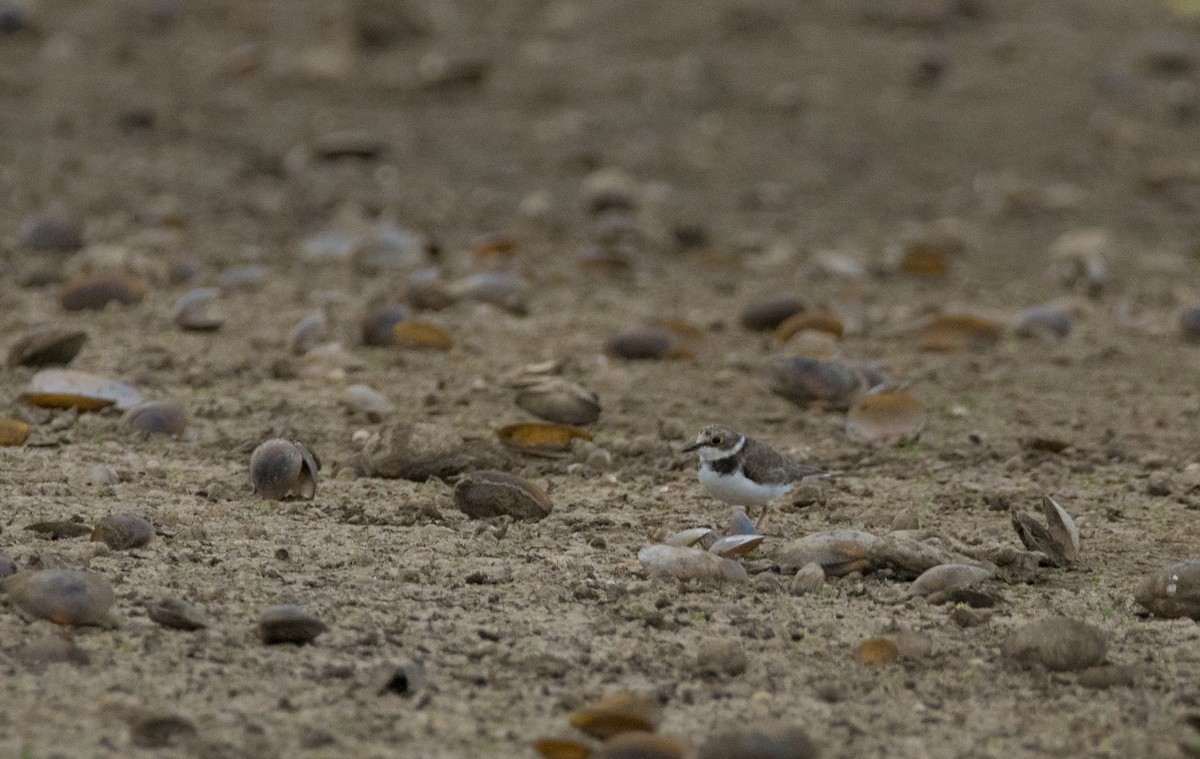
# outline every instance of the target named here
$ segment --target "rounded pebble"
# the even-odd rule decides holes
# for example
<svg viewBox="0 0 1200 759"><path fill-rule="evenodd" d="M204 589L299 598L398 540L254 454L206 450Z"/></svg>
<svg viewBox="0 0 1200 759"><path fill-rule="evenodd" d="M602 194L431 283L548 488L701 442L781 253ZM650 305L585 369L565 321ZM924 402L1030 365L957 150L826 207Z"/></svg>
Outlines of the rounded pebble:
<svg viewBox="0 0 1200 759"><path fill-rule="evenodd" d="M111 584L101 575L92 572L63 569L45 569L19 572L3 580L8 603L28 618L48 620L56 624L78 626L89 625L110 627L115 623L109 612L116 599Z"/></svg>
<svg viewBox="0 0 1200 759"><path fill-rule="evenodd" d="M103 518L96 525L92 533L91 540L95 542L102 542L113 550L126 550L144 546L150 541L154 534L154 529L151 523L141 517L129 514L121 514Z"/></svg>
<svg viewBox="0 0 1200 759"><path fill-rule="evenodd" d="M549 515L554 507L549 496L542 488L525 479L508 473L492 471L482 471L468 474L457 485L454 492L455 505L471 518L484 519L505 515L522 520L540 520Z"/></svg>
<svg viewBox="0 0 1200 759"><path fill-rule="evenodd" d="M292 605L282 605L267 608L261 615L258 624L259 639L265 644L270 645L289 643L299 645L310 643L329 628L317 617L301 607Z"/></svg>

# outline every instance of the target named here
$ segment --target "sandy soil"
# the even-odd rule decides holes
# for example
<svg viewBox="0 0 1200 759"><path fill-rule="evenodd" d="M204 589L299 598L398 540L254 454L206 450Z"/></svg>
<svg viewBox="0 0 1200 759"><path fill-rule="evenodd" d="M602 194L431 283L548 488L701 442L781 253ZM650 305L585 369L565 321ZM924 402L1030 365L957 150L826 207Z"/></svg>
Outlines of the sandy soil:
<svg viewBox="0 0 1200 759"><path fill-rule="evenodd" d="M140 439L114 414L41 414L18 400L34 369L4 368L7 415L35 422L30 446L3 449L0 550L22 567L89 567L115 584L121 627L70 631L89 663L35 664L30 647L58 629L0 612L0 754L34 758L126 755L233 757L533 756L532 739L565 731L568 712L616 688L654 693L665 703L662 730L699 744L716 729L771 719L804 726L828 757L1197 756L1197 625L1145 617L1131 592L1153 570L1196 556L1197 349L1178 336L1177 312L1195 303L1200 242L1200 23L1156 3L1115 0L590 2L209 2L41 0L23 16L25 26L0 37L0 169L4 335L47 321L86 329L90 339L71 366L136 383L149 397L179 399L192 417L182 440ZM974 626L960 626L949 607L901 597L908 577L886 572L830 579L819 592L797 596L770 564L774 549L809 533L848 526L885 534L903 509L928 529L967 545L1018 545L1006 505L1034 511L1049 493L1079 520L1084 551L1077 567L1002 574L985 587L1001 601ZM836 347L842 360L880 362L930 408L919 443L877 450L847 438L842 413L800 409L768 391L761 369L794 348L739 326L740 311L771 293L842 304L849 286L818 263L835 254L866 268L854 287L869 324ZM651 577L637 560L638 549L684 527L725 527L729 509L700 491L693 457L678 452L702 425L716 420L841 473L804 504L777 507L748 584L716 586ZM455 431L496 465L546 486L556 509L541 522L476 522L454 508L452 484L355 476L356 433L416 421ZM437 263L450 281L485 269L471 245L488 233L516 241L515 267L530 284L527 316L472 301L421 316L451 332L456 344L446 353L354 346L354 315L374 297L403 298L410 271ZM560 460L509 453L493 443L496 427L533 419L514 405L507 374L548 359L601 398L593 446ZM1108 661L1131 667L1133 684L1103 689L1012 662L1000 648L1012 629L1053 613L1088 621L1110 634ZM937 309L966 310L1006 322L1024 307L1057 299L1078 316L1064 340L1005 339L986 352L923 353L914 327ZM329 229L357 230L378 216L437 240L439 257L376 273L304 258L304 240ZM638 206L629 270L613 274L580 265L598 230L586 204L598 169L621 171ZM247 484L250 451L274 435L304 441L324 461L314 501L264 502ZM62 277L88 257L115 256L144 272L152 285L141 304L66 314L58 304ZM244 262L269 268L262 289L224 295L213 307L229 321L215 334L181 333L170 320L173 300ZM51 541L22 528L45 519L93 522L110 513L139 513L159 531L148 547L115 552L84 537ZM606 339L661 318L693 324L692 359L628 362L604 356ZM888 255L939 222L965 247L941 279L889 274ZM254 636L257 613L274 603L300 603L330 626L311 646L262 646ZM1093 297L1052 275L1063 236L1090 230L1109 273ZM21 247L21 225L59 212L80 223L87 248L71 257ZM854 655L861 640L895 627L922 632L933 649L911 661L867 667ZM323 308L354 363L289 354L288 329ZM196 734L178 746L132 749L138 718L166 713L188 720ZM202 632L169 631L147 619L146 603L166 595L194 603L211 621ZM340 401L352 382L381 390L398 410L376 421ZM414 695L379 694L387 668L413 661L428 680ZM322 145L349 129L372 157L321 159ZM732 646L748 658L744 673L708 675L704 658ZM183 262L199 265L193 282L173 285L160 274ZM1036 437L1070 444L1059 454L1029 445Z"/></svg>

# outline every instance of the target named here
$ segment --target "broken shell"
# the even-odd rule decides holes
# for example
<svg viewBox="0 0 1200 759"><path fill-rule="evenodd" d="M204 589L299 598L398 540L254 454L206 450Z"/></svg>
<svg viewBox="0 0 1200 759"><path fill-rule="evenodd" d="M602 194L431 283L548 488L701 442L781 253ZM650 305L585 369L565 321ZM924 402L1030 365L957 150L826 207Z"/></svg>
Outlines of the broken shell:
<svg viewBox="0 0 1200 759"><path fill-rule="evenodd" d="M329 628L314 615L301 607L292 605L281 605L267 608L261 614L258 624L258 636L264 644L271 645L287 643L302 645L313 642L314 639Z"/></svg>
<svg viewBox="0 0 1200 759"><path fill-rule="evenodd" d="M651 696L625 691L617 691L570 715L569 722L572 726L590 736L602 740L606 740L621 734L631 732L652 732L657 729L662 716L661 704Z"/></svg>
<svg viewBox="0 0 1200 759"><path fill-rule="evenodd" d="M991 571L982 567L963 564L942 564L925 571L910 584L909 591L915 596L926 596L942 594L972 586L993 576Z"/></svg>
<svg viewBox="0 0 1200 759"><path fill-rule="evenodd" d="M776 329L787 320L804 311L805 307L803 302L799 299L791 296L779 296L758 302L746 308L742 313L740 319L742 326L749 330L760 331L768 331Z"/></svg>
<svg viewBox="0 0 1200 759"><path fill-rule="evenodd" d="M46 569L20 572L3 580L7 601L23 615L33 619L44 619L60 625L83 625L110 626L114 623L108 612L116 599L112 587L107 578L92 572L62 569Z"/></svg>
<svg viewBox="0 0 1200 759"><path fill-rule="evenodd" d="M497 436L503 444L523 452L538 455L557 455L571 450L573 440L578 439L589 441L593 438L587 431L575 426L556 424L524 423L505 426L497 431Z"/></svg>
<svg viewBox="0 0 1200 759"><path fill-rule="evenodd" d="M615 736L604 743L593 755L593 759L688 759L690 753L684 744L671 737L643 732L631 732Z"/></svg>
<svg viewBox="0 0 1200 759"><path fill-rule="evenodd" d="M208 623L204 616L193 606L181 600L170 598L159 598L147 606L147 615L153 622L167 628L188 631L192 631L208 627Z"/></svg>
<svg viewBox="0 0 1200 759"><path fill-rule="evenodd" d="M144 546L150 541L154 534L154 529L150 522L138 516L127 514L104 517L96 525L91 536L92 542L102 542L113 550L126 550Z"/></svg>
<svg viewBox="0 0 1200 759"><path fill-rule="evenodd" d="M551 513L553 505L549 495L540 487L530 481L515 475L494 471L479 471L467 475L455 486L454 497L456 506L471 518L484 519L502 516L509 516L519 520L541 520Z"/></svg>
<svg viewBox="0 0 1200 759"><path fill-rule="evenodd" d="M126 306L135 304L141 301L145 293L145 286L141 280L133 277L101 275L70 280L65 286L60 298L61 305L66 311L99 310L113 302Z"/></svg>
<svg viewBox="0 0 1200 759"><path fill-rule="evenodd" d="M470 465L472 460L465 450L463 438L445 425L424 423L392 425L371 435L363 445L361 460L364 475L386 478L398 478L420 481L433 477L445 478L460 473Z"/></svg>
<svg viewBox="0 0 1200 759"><path fill-rule="evenodd" d="M1180 313L1179 320L1179 326L1182 336L1187 340L1191 342L1200 342L1200 307L1193 307L1184 310Z"/></svg>
<svg viewBox="0 0 1200 759"><path fill-rule="evenodd" d="M304 317L289 331L286 342L288 349L293 355L300 356L305 354L328 338L328 322L324 314L319 311Z"/></svg>
<svg viewBox="0 0 1200 759"><path fill-rule="evenodd" d="M790 358L773 361L766 369L765 380L771 392L802 407L816 406L831 410L846 409L863 389L860 377L848 367L807 358Z"/></svg>
<svg viewBox="0 0 1200 759"><path fill-rule="evenodd" d="M920 346L922 350L934 352L957 352L967 350L985 350L995 346L1003 336L1003 330L999 324L983 318L967 314L943 314L932 319L920 329Z"/></svg>
<svg viewBox="0 0 1200 759"><path fill-rule="evenodd" d="M1080 548L1080 536L1078 528L1073 519L1054 499L1048 496L1043 496L1042 503L1044 515L1047 521L1048 530L1060 552L1068 565L1073 563L1078 559Z"/></svg>
<svg viewBox="0 0 1200 759"><path fill-rule="evenodd" d="M745 727L715 734L699 748L698 759L814 759L819 753L812 740L802 728L788 725L768 725L759 727Z"/></svg>
<svg viewBox="0 0 1200 759"><path fill-rule="evenodd" d="M311 499L315 496L320 465L316 458L300 443L277 438L266 441L258 446L252 454L250 463L251 481L256 493L269 500L281 500L293 493L305 499Z"/></svg>
<svg viewBox="0 0 1200 759"><path fill-rule="evenodd" d="M859 645L856 651L856 656L860 662L870 665L880 665L895 662L899 656L898 646L891 640L885 637L873 637L865 640Z"/></svg>
<svg viewBox="0 0 1200 759"><path fill-rule="evenodd" d="M1027 664L1039 664L1052 671L1077 671L1101 663L1107 654L1108 636L1103 630L1087 623L1064 617L1051 617L1028 624L1010 635L1002 647L1006 656L1019 662Z"/></svg>
<svg viewBox="0 0 1200 759"><path fill-rule="evenodd" d="M1070 311L1064 308L1050 304L1029 307L1017 315L1014 332L1020 337L1045 339L1059 339L1064 338L1070 333L1072 326L1072 315Z"/></svg>
<svg viewBox="0 0 1200 759"><path fill-rule="evenodd" d="M530 290L530 284L518 275L511 272L482 272L467 277L452 284L448 289L452 298L471 300L493 305L518 315L525 315L528 311L528 294Z"/></svg>
<svg viewBox="0 0 1200 759"><path fill-rule="evenodd" d="M127 384L97 375L70 369L46 369L38 372L31 378L29 388L21 397L31 405L55 408L77 408L82 411L98 410L113 405L119 410L127 410L141 401L140 391Z"/></svg>
<svg viewBox="0 0 1200 759"><path fill-rule="evenodd" d="M680 531L671 534L666 537L663 542L665 545L677 547L690 547L701 543L707 538L713 535L713 531L708 528L699 527Z"/></svg>
<svg viewBox="0 0 1200 759"><path fill-rule="evenodd" d="M605 351L610 357L628 360L657 360L667 358L690 358L695 355L682 346L679 336L672 330L657 326L651 326L627 332L610 339L606 344Z"/></svg>
<svg viewBox="0 0 1200 759"><path fill-rule="evenodd" d="M544 759L587 759L591 756L592 750L588 744L569 738L543 737L535 741L533 745L536 752Z"/></svg>
<svg viewBox="0 0 1200 759"><path fill-rule="evenodd" d="M598 419L601 409L597 396L583 387L569 381L558 379L550 379L533 386L522 389L516 396L516 404L525 411L548 421L571 425L584 425L592 423Z"/></svg>
<svg viewBox="0 0 1200 759"><path fill-rule="evenodd" d="M0 419L0 446L12 446L21 445L28 439L30 432L30 428L28 424L17 420L9 419Z"/></svg>
<svg viewBox="0 0 1200 759"><path fill-rule="evenodd" d="M409 310L404 306L393 304L373 307L366 310L359 315L358 320L359 338L362 344L370 346L385 346L394 344L393 326L408 319L410 315Z"/></svg>
<svg viewBox="0 0 1200 759"><path fill-rule="evenodd" d="M758 534L755 524L741 508L733 508L731 515L731 522L727 534L731 536L740 535L749 535L753 536Z"/></svg>
<svg viewBox="0 0 1200 759"><path fill-rule="evenodd" d="M897 445L917 440L924 428L927 417L926 407L921 401L904 392L881 392L868 395L848 410L845 427L849 437L859 442L875 445Z"/></svg>
<svg viewBox="0 0 1200 759"><path fill-rule="evenodd" d="M182 435L186 429L188 422L187 412L179 402L168 400L158 400L156 401L144 401L129 409L123 416L124 423L131 429L150 435L164 435L176 437Z"/></svg>
<svg viewBox="0 0 1200 759"><path fill-rule="evenodd" d="M208 307L220 294L220 290L216 288L198 288L189 291L178 298L174 304L172 317L173 321L180 329L188 331L215 331L222 326L224 320L208 315Z"/></svg>
<svg viewBox="0 0 1200 759"><path fill-rule="evenodd" d="M705 582L741 582L749 579L745 568L737 562L697 548L679 547L660 544L655 544L643 548L638 554L638 558L644 567L653 574L670 576L680 580L699 580Z"/></svg>
<svg viewBox="0 0 1200 759"><path fill-rule="evenodd" d="M828 310L823 310L801 313L791 317L779 325L774 332L775 338L782 343L786 342L796 335L805 332L818 332L830 335L838 340L843 338L846 330L842 319Z"/></svg>
<svg viewBox="0 0 1200 759"><path fill-rule="evenodd" d="M1169 619L1186 617L1193 619L1200 619L1200 561L1190 561L1173 564L1154 573L1135 588L1134 597L1139 604L1158 617Z"/></svg>
<svg viewBox="0 0 1200 759"><path fill-rule="evenodd" d="M356 384L347 387L342 396L343 402L350 408L363 413L369 417L380 418L396 411L396 405L385 396L367 385Z"/></svg>
<svg viewBox="0 0 1200 759"><path fill-rule="evenodd" d="M1070 528L1060 525L1053 533L1030 514L1019 510L1014 505L1011 509L1011 523L1023 545L1029 550L1044 554L1041 562L1060 567L1068 567L1074 560L1066 558L1069 552L1073 557L1078 551L1077 544L1073 544ZM1053 512L1055 521L1058 517L1053 509L1049 509L1043 504L1048 516Z"/></svg>
<svg viewBox="0 0 1200 759"><path fill-rule="evenodd" d="M64 366L70 363L79 352L87 340L86 332L79 330L50 327L40 327L25 333L11 347L8 356L8 365L38 367L59 365Z"/></svg>
<svg viewBox="0 0 1200 759"><path fill-rule="evenodd" d="M855 571L865 571L871 567L871 550L882 542L879 537L853 528L833 531L814 533L787 544L779 553L778 562L785 572L793 572L810 563L816 563L830 576L842 576Z"/></svg>
<svg viewBox="0 0 1200 759"><path fill-rule="evenodd" d="M763 542L765 536L759 535L740 534L727 536L719 539L708 548L710 552L727 559L735 559L751 552Z"/></svg>
<svg viewBox="0 0 1200 759"><path fill-rule="evenodd" d="M450 334L441 328L429 323L413 321L402 321L392 325L392 344L406 348L427 349L447 351L453 347L454 341Z"/></svg>

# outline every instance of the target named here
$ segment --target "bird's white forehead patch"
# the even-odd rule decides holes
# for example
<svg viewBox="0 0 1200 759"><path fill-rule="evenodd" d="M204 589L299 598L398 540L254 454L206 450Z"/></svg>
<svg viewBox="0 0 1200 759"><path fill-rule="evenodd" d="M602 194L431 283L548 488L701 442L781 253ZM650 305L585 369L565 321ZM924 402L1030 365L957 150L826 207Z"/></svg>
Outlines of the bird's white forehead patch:
<svg viewBox="0 0 1200 759"><path fill-rule="evenodd" d="M710 446L704 446L698 450L699 456L702 460L711 462L728 458L736 455L742 451L746 444L746 440L744 436L740 436L737 443L730 449L726 450L721 449Z"/></svg>

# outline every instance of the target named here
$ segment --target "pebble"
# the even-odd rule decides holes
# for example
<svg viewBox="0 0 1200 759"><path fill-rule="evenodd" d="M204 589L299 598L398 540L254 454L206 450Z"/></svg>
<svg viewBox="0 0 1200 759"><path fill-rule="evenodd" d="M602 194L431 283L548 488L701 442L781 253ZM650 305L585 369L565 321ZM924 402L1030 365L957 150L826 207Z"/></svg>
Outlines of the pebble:
<svg viewBox="0 0 1200 759"><path fill-rule="evenodd" d="M16 564L11 558L4 554L0 554L0 579L3 579L17 573L18 569Z"/></svg>
<svg viewBox="0 0 1200 759"><path fill-rule="evenodd" d="M189 603L178 599L170 598L160 598L155 600L147 606L147 614L150 619L157 624L170 629L192 631L208 627L208 623L202 613Z"/></svg>
<svg viewBox="0 0 1200 759"><path fill-rule="evenodd" d="M79 626L88 625L108 627L116 625L109 611L116 599L111 584L101 575L92 572L64 569L44 569L19 572L5 579L3 583L8 603L28 618L48 620L56 624Z"/></svg>
<svg viewBox="0 0 1200 759"><path fill-rule="evenodd" d="M815 759L819 754L818 747L801 727L784 724L742 726L717 732L700 747L696 759Z"/></svg>
<svg viewBox="0 0 1200 759"><path fill-rule="evenodd" d="M102 542L112 550L127 550L144 546L151 540L154 534L154 529L151 523L141 517L129 514L122 514L105 517L96 524L90 539L95 542Z"/></svg>
<svg viewBox="0 0 1200 759"><path fill-rule="evenodd" d="M492 471L481 471L468 474L455 486L454 497L455 505L464 513L473 518L484 519L506 516L521 520L540 520L549 515L554 508L549 496L544 490L528 480L508 473Z"/></svg>
<svg viewBox="0 0 1200 759"><path fill-rule="evenodd" d="M446 478L461 473L471 464L472 459L465 449L465 442L461 436L445 425L420 422L387 427L371 435L364 443L359 457L365 474L377 477L423 481L432 477Z"/></svg>
<svg viewBox="0 0 1200 759"><path fill-rule="evenodd" d="M1154 615L1165 619L1188 618L1200 620L1200 561L1187 561L1173 564L1155 572L1138 584L1134 591L1134 597L1137 602Z"/></svg>
<svg viewBox="0 0 1200 759"><path fill-rule="evenodd" d="M746 654L739 643L734 640L710 640L701 644L697 652L693 670L697 675L704 677L735 677L744 673L748 665L748 659Z"/></svg>
<svg viewBox="0 0 1200 759"><path fill-rule="evenodd" d="M1064 617L1051 617L1028 624L1010 635L1003 645L1004 656L1020 663L1040 665L1051 671L1078 671L1102 663L1107 652L1108 636L1104 631L1088 623Z"/></svg>
<svg viewBox="0 0 1200 759"><path fill-rule="evenodd" d="M181 404L172 400L143 401L126 411L123 417L124 424L132 430L148 435L160 435L172 437L179 437L185 432L188 424L188 414Z"/></svg>
<svg viewBox="0 0 1200 759"><path fill-rule="evenodd" d="M317 617L301 607L292 605L281 605L268 608L262 612L258 624L259 639L265 644L270 645L289 643L299 645L310 643L329 628Z"/></svg>

